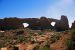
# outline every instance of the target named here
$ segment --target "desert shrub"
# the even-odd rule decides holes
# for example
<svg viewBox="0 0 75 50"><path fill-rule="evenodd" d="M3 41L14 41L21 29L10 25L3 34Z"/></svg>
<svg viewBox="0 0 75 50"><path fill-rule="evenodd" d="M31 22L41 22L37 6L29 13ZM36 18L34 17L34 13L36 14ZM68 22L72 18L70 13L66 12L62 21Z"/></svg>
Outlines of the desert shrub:
<svg viewBox="0 0 75 50"><path fill-rule="evenodd" d="M72 40L67 40L66 45L67 43L68 49L69 50L73 49L72 48Z"/></svg>
<svg viewBox="0 0 75 50"><path fill-rule="evenodd" d="M26 39L24 35L18 35L17 38L18 41L21 42L26 41Z"/></svg>
<svg viewBox="0 0 75 50"><path fill-rule="evenodd" d="M0 48L4 47L5 42L4 41L0 41Z"/></svg>
<svg viewBox="0 0 75 50"><path fill-rule="evenodd" d="M30 36L31 36L35 33L30 32L29 35Z"/></svg>
<svg viewBox="0 0 75 50"><path fill-rule="evenodd" d="M32 29L26 28L23 29L26 30L30 30Z"/></svg>
<svg viewBox="0 0 75 50"><path fill-rule="evenodd" d="M4 37L4 33L0 32L0 37Z"/></svg>
<svg viewBox="0 0 75 50"><path fill-rule="evenodd" d="M73 29L72 31L71 29L72 36L72 40L75 41L75 29Z"/></svg>
<svg viewBox="0 0 75 50"><path fill-rule="evenodd" d="M12 44L12 38L9 36L5 36L1 39L4 43L4 45L8 44Z"/></svg>
<svg viewBox="0 0 75 50"><path fill-rule="evenodd" d="M42 32L37 33L40 35L45 34Z"/></svg>
<svg viewBox="0 0 75 50"><path fill-rule="evenodd" d="M45 45L47 46L44 46L44 50L50 50L50 46L49 45Z"/></svg>
<svg viewBox="0 0 75 50"><path fill-rule="evenodd" d="M24 31L18 31L16 35L19 35L24 33Z"/></svg>
<svg viewBox="0 0 75 50"><path fill-rule="evenodd" d="M75 35L75 29L71 30L72 34L73 35Z"/></svg>
<svg viewBox="0 0 75 50"><path fill-rule="evenodd" d="M45 45L44 47L39 47L38 50L50 50L50 49L49 45Z"/></svg>
<svg viewBox="0 0 75 50"><path fill-rule="evenodd" d="M34 48L32 49L34 50L39 50L39 45L38 45Z"/></svg>
<svg viewBox="0 0 75 50"><path fill-rule="evenodd" d="M49 41L47 41L42 45L44 46L38 45L32 50L52 50L50 49L50 45Z"/></svg>
<svg viewBox="0 0 75 50"><path fill-rule="evenodd" d="M50 41L48 40L45 45L44 48L44 50L51 50L50 47Z"/></svg>
<svg viewBox="0 0 75 50"><path fill-rule="evenodd" d="M68 30L64 30L66 31L64 33L66 34L71 31Z"/></svg>
<svg viewBox="0 0 75 50"><path fill-rule="evenodd" d="M59 33L54 33L56 34L52 35L51 39L51 43L53 43L60 39L60 37Z"/></svg>

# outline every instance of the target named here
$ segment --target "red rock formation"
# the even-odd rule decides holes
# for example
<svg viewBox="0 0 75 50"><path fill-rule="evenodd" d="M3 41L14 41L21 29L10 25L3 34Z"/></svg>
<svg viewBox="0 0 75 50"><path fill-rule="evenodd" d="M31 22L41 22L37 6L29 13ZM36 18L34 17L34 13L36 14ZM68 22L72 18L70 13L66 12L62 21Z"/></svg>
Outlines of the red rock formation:
<svg viewBox="0 0 75 50"><path fill-rule="evenodd" d="M2 30L6 29L5 30L9 29L22 28L23 28L22 22L23 23L28 23L29 25L28 29L29 28L34 29L53 29L52 25L51 27L51 22L56 22L56 25L54 27L58 30L65 30L69 28L68 24L68 20L66 16L61 16L61 20L54 19L50 18L42 17L40 19L36 18L22 18L24 19L20 18L8 18L0 19L0 29L4 29Z"/></svg>
<svg viewBox="0 0 75 50"><path fill-rule="evenodd" d="M69 28L69 26L67 16L62 15L60 21L57 21L56 26L55 26L57 30L61 31L62 30L68 30Z"/></svg>
<svg viewBox="0 0 75 50"><path fill-rule="evenodd" d="M75 29L75 20L74 23L72 23L71 29Z"/></svg>

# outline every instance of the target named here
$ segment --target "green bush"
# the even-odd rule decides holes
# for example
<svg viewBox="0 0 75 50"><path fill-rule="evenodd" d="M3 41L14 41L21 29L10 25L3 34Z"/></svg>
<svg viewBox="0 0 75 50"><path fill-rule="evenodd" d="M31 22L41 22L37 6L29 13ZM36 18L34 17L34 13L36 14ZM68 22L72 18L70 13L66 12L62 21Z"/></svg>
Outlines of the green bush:
<svg viewBox="0 0 75 50"><path fill-rule="evenodd" d="M75 35L75 29L71 30L72 34L73 35Z"/></svg>
<svg viewBox="0 0 75 50"><path fill-rule="evenodd" d="M0 37L4 37L4 33L0 32Z"/></svg>
<svg viewBox="0 0 75 50"><path fill-rule="evenodd" d="M72 46L72 40L67 40L67 42L68 50L71 50Z"/></svg>
<svg viewBox="0 0 75 50"><path fill-rule="evenodd" d="M50 40L48 40L45 45L44 48L44 50L51 50L50 47Z"/></svg>
<svg viewBox="0 0 75 50"><path fill-rule="evenodd" d="M73 29L72 31L71 29L72 36L72 40L75 41L75 29Z"/></svg>
<svg viewBox="0 0 75 50"><path fill-rule="evenodd" d="M23 35L18 35L17 38L19 42L21 42L26 41L26 37Z"/></svg>
<svg viewBox="0 0 75 50"><path fill-rule="evenodd" d="M1 42L0 43L0 48L4 47L5 42L3 41Z"/></svg>
<svg viewBox="0 0 75 50"><path fill-rule="evenodd" d="M24 31L20 30L22 31L18 31L16 34L16 35L20 35L24 33Z"/></svg>
<svg viewBox="0 0 75 50"><path fill-rule="evenodd" d="M43 32L39 32L39 35L45 34Z"/></svg>
<svg viewBox="0 0 75 50"><path fill-rule="evenodd" d="M50 46L48 45L43 46L45 47L39 47L38 50L50 50Z"/></svg>
<svg viewBox="0 0 75 50"><path fill-rule="evenodd" d="M44 46L44 50L50 50L50 46L49 45L45 45L47 46Z"/></svg>
<svg viewBox="0 0 75 50"><path fill-rule="evenodd" d="M51 43L53 43L60 39L60 37L59 33L54 33L56 34L52 35L51 39Z"/></svg>

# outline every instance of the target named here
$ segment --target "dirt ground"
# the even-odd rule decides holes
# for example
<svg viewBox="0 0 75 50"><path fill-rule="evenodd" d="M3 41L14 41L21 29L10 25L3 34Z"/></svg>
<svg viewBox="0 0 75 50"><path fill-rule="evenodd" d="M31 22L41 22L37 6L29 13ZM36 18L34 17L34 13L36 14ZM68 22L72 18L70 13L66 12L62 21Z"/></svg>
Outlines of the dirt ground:
<svg viewBox="0 0 75 50"><path fill-rule="evenodd" d="M71 33L66 33L68 34L61 34L61 36L60 40L59 40L52 44L51 44L50 48L51 46L51 50L68 50L68 48L66 42L67 40L71 39Z"/></svg>

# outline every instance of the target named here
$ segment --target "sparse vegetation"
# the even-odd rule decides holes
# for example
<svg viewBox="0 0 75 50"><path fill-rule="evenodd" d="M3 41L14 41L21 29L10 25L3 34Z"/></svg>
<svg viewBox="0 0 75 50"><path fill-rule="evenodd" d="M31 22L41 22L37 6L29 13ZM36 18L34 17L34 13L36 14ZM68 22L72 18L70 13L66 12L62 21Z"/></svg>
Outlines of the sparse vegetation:
<svg viewBox="0 0 75 50"><path fill-rule="evenodd" d="M19 42L22 42L26 40L25 36L23 35L18 35L17 38Z"/></svg>
<svg viewBox="0 0 75 50"><path fill-rule="evenodd" d="M39 32L39 35L45 34L43 32Z"/></svg>
<svg viewBox="0 0 75 50"><path fill-rule="evenodd" d="M54 33L56 34L52 35L51 39L51 43L53 43L60 39L60 37L59 33Z"/></svg>
<svg viewBox="0 0 75 50"><path fill-rule="evenodd" d="M29 43L30 42L31 44L35 44L36 42L39 45L35 47L33 50L51 50L51 47L50 46L52 44L56 42L60 39L61 36L60 36L61 32L57 32L52 30L42 30L41 32L40 30L30 30L30 29L16 29L16 30L8 30L3 33L0 34L0 49L1 47L4 47L9 45L15 45L19 43ZM66 43L69 49L69 47L71 47L71 41L67 41L67 43ZM35 40L36 38L38 38L38 40ZM44 39L45 41L41 40ZM62 33L65 34L65 32ZM45 38L48 38L45 40ZM67 33L67 31L66 32ZM50 34L50 33L52 33ZM44 45L42 46L42 45ZM74 33L74 32L73 32ZM47 33L47 34L46 34ZM49 36L48 36L49 35ZM51 36L51 37L50 36ZM39 40L39 41L38 41ZM42 45L41 44L42 44Z"/></svg>
<svg viewBox="0 0 75 50"><path fill-rule="evenodd" d="M0 32L0 37L4 37L4 33Z"/></svg>
<svg viewBox="0 0 75 50"><path fill-rule="evenodd" d="M67 40L67 43L66 43L68 47L68 50L71 50L72 48L72 38L71 40Z"/></svg>
<svg viewBox="0 0 75 50"><path fill-rule="evenodd" d="M75 29L71 30L72 34L73 35L75 35Z"/></svg>

